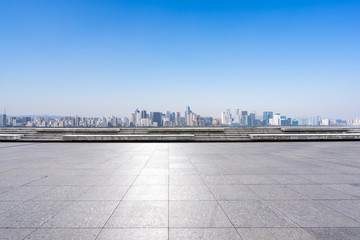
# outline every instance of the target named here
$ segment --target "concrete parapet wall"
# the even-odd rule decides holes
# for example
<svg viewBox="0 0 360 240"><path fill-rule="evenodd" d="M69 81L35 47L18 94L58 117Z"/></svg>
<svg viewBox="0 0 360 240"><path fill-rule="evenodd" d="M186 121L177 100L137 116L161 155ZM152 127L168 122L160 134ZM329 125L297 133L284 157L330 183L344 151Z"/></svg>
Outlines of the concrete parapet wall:
<svg viewBox="0 0 360 240"><path fill-rule="evenodd" d="M352 128L348 127L308 127L304 126L306 127L284 127L280 129L284 132L346 132Z"/></svg>
<svg viewBox="0 0 360 240"><path fill-rule="evenodd" d="M194 141L194 135L189 134L183 135L167 135L163 134L165 135L64 135L63 138L64 141Z"/></svg>
<svg viewBox="0 0 360 240"><path fill-rule="evenodd" d="M250 134L249 136L252 141L297 141L316 140L360 140L360 134Z"/></svg>
<svg viewBox="0 0 360 240"><path fill-rule="evenodd" d="M149 132L224 132L225 128L147 128L149 129L145 129Z"/></svg>
<svg viewBox="0 0 360 240"><path fill-rule="evenodd" d="M0 129L0 133L5 137L0 138L0 141L22 141L26 142L37 141L41 142L78 141L115 141L119 142L124 141L167 141L212 142L231 142L254 141L313 141L317 140L321 141L332 140L360 140L360 128L316 127L282 127L238 128L232 128L228 127L222 128L209 128L204 128L6 128Z"/></svg>
<svg viewBox="0 0 360 240"><path fill-rule="evenodd" d="M91 133L104 132L111 132L111 133L120 131L120 128L35 128L35 131L38 132L51 132L58 133L79 132L87 132Z"/></svg>
<svg viewBox="0 0 360 240"><path fill-rule="evenodd" d="M0 141L3 140L3 141L12 140L17 140L21 139L22 136L23 138L23 134L0 134Z"/></svg>

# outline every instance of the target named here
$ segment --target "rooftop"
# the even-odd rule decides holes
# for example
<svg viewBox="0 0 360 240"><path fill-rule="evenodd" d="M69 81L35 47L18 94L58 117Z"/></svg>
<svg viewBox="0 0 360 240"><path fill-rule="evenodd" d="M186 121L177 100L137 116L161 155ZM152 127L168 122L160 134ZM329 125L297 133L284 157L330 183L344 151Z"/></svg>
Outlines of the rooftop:
<svg viewBox="0 0 360 240"><path fill-rule="evenodd" d="M242 239L246 240L261 239L327 239L360 239L360 141L352 142L287 142L187 143L68 143L0 142L0 239L123 239L170 240L191 239L222 240Z"/></svg>

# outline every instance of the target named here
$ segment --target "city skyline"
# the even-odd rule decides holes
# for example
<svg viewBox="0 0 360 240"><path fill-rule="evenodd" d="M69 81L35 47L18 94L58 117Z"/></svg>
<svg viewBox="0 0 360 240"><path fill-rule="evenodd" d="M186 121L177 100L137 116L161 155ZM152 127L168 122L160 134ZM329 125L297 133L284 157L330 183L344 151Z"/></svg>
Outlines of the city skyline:
<svg viewBox="0 0 360 240"><path fill-rule="evenodd" d="M124 113L118 110L117 113L103 114L98 113L90 114L78 114L80 113L63 114L54 112L53 114L43 113L45 114L32 113L28 113L12 114L9 110L5 108L1 114L5 113L9 116L20 117L24 117L28 116L33 117L57 117L78 116L90 118L95 117L105 117L109 116L128 117L134 112L134 108L130 113ZM221 113L229 109L234 112L238 109L241 111L246 111L250 113L254 113L257 115L261 115L265 112L270 111L276 113L284 113L283 111L279 111L270 109L266 109L261 111L246 109L247 108L231 107L233 108L225 107L227 108L222 108L220 112L214 114L203 114L198 111L199 115L207 117L213 117L221 120ZM324 118L333 119L339 119L348 120L360 118L360 112L358 115L354 110L354 117L347 118L343 115L339 114L340 115L333 114L333 117L326 116L317 113L313 114L307 113L309 114L297 115L292 115L287 113L287 115L292 116L292 118L308 118L312 116L320 116ZM163 113L171 110L171 112L179 112L183 113L185 109L177 110L169 109L163 110L151 110L151 112L161 112ZM144 110L148 111L153 108L135 107L135 109Z"/></svg>
<svg viewBox="0 0 360 240"><path fill-rule="evenodd" d="M176 112L169 110L162 112L155 112L150 110L137 108L130 116L120 116L116 115L106 116L81 116L77 115L73 116L69 115L65 116L55 115L57 116L34 115L7 116L6 113L0 115L0 127L58 127L62 128L71 127L83 127L87 128L96 127L176 127L215 127L219 126L242 127L286 126L360 126L360 118L351 119L337 118L324 118L318 115L305 117L293 117L283 113L271 111L265 111L261 113L253 112L237 108L233 109L233 111L229 108L220 113L220 117L216 116L203 116L192 111L190 106L186 106L185 111L181 112Z"/></svg>
<svg viewBox="0 0 360 240"><path fill-rule="evenodd" d="M216 115L226 107L262 111L272 109L293 116L319 115L330 118L341 116L347 119L357 118L360 112L358 105L360 40L358 29L360 2L347 0L315 1L295 1L106 1L57 1L0 1L0 88L0 108L7 107L9 115L31 114L90 115L110 115L129 114L138 106L148 109L182 111L184 104L190 104L201 115Z"/></svg>

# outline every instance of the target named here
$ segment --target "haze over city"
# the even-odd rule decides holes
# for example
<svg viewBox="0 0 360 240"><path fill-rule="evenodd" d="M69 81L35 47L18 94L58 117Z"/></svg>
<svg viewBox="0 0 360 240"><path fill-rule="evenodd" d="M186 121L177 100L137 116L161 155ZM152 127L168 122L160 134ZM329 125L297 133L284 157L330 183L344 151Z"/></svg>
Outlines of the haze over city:
<svg viewBox="0 0 360 240"><path fill-rule="evenodd" d="M358 1L108 1L4 1L0 0L0 80L1 84L0 107L6 107L8 115L33 115L37 114L95 116L129 116L137 107L162 112L169 110L184 112L184 105L191 105L198 114L218 117L227 108L261 112L271 110L295 117L319 115L330 118L358 118L360 114L358 105L360 84L359 77L360 36L358 27L360 5Z"/></svg>

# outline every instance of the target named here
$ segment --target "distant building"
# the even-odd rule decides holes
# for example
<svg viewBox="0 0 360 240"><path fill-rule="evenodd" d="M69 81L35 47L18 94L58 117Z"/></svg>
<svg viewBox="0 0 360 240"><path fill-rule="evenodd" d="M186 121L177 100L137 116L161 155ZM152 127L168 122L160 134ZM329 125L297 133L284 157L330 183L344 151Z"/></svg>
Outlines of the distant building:
<svg viewBox="0 0 360 240"><path fill-rule="evenodd" d="M205 126L212 126L213 118L211 117L206 117L204 118L205 124Z"/></svg>
<svg viewBox="0 0 360 240"><path fill-rule="evenodd" d="M143 119L147 118L147 114L146 110L142 110L141 113L141 119Z"/></svg>
<svg viewBox="0 0 360 240"><path fill-rule="evenodd" d="M182 113L178 112L176 114L175 122L175 126L177 126L181 125L180 122L181 114Z"/></svg>
<svg viewBox="0 0 360 240"><path fill-rule="evenodd" d="M268 125L271 118L272 120L273 118L273 112L269 111L265 111L264 113L263 111L263 121L264 125Z"/></svg>
<svg viewBox="0 0 360 240"><path fill-rule="evenodd" d="M5 112L4 114L0 114L0 127L6 127L7 118Z"/></svg>
<svg viewBox="0 0 360 240"><path fill-rule="evenodd" d="M322 119L321 124L323 126L329 126L330 124L330 119Z"/></svg>
<svg viewBox="0 0 360 240"><path fill-rule="evenodd" d="M151 112L150 114L151 122L153 126L162 126L162 116L161 112Z"/></svg>
<svg viewBox="0 0 360 240"><path fill-rule="evenodd" d="M216 119L215 118L212 122L213 127L214 126L218 126L219 125L219 121Z"/></svg>
<svg viewBox="0 0 360 240"><path fill-rule="evenodd" d="M176 117L175 112L171 112L173 113L170 113L169 120L173 125L175 125L175 121Z"/></svg>
<svg viewBox="0 0 360 240"><path fill-rule="evenodd" d="M188 127L190 124L190 112L191 114L190 106L186 106L185 115L185 122Z"/></svg>
<svg viewBox="0 0 360 240"><path fill-rule="evenodd" d="M288 119L281 119L281 126L291 126L291 118L286 118Z"/></svg>
<svg viewBox="0 0 360 240"><path fill-rule="evenodd" d="M249 117L248 118L248 125L252 127L255 127L256 126L255 122L256 118L256 115L254 113L250 113Z"/></svg>
<svg viewBox="0 0 360 240"><path fill-rule="evenodd" d="M280 113L275 113L273 116L273 118L269 120L269 124L272 125L277 126L281 125L281 118Z"/></svg>
<svg viewBox="0 0 360 240"><path fill-rule="evenodd" d="M249 126L249 115L248 117L247 113L246 111L246 115L242 115L241 118L241 125L245 127L248 126Z"/></svg>
<svg viewBox="0 0 360 240"><path fill-rule="evenodd" d="M311 117L311 125L313 126L317 126L321 125L321 117L319 116L315 116Z"/></svg>
<svg viewBox="0 0 360 240"><path fill-rule="evenodd" d="M227 124L226 119L226 117L225 112L222 112L221 115L221 123L222 125L226 125Z"/></svg>
<svg viewBox="0 0 360 240"><path fill-rule="evenodd" d="M230 108L226 109L226 117L225 115L226 120L226 124L229 125L232 123L232 117Z"/></svg>
<svg viewBox="0 0 360 240"><path fill-rule="evenodd" d="M143 127L147 127L151 126L151 119L147 118L142 118L141 121L141 126Z"/></svg>
<svg viewBox="0 0 360 240"><path fill-rule="evenodd" d="M241 123L241 117L240 113L239 108L236 108L235 111L234 122L236 125L240 125Z"/></svg>

